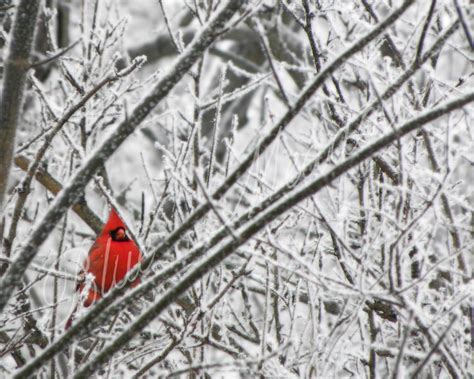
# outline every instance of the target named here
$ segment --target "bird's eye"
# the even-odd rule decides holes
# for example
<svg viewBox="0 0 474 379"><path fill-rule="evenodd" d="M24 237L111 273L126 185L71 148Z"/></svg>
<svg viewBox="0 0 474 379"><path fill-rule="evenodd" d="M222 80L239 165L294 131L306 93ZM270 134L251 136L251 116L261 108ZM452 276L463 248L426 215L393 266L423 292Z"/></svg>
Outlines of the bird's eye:
<svg viewBox="0 0 474 379"><path fill-rule="evenodd" d="M112 239L115 241L127 241L129 240L125 229L121 227L118 228L111 232Z"/></svg>

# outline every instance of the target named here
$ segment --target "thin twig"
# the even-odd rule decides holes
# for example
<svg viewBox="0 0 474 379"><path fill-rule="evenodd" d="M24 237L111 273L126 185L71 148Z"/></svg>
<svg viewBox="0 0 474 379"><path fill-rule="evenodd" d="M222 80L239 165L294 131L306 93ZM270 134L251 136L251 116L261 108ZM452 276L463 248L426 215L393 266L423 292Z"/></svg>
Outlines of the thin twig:
<svg viewBox="0 0 474 379"><path fill-rule="evenodd" d="M77 215L97 234L103 229L103 223L100 219L90 208L85 201L80 201L73 206L72 208ZM54 195L57 195L63 188L62 184L47 171L43 168L39 168L35 175L36 180L44 186L48 191ZM22 155L17 155L14 159L15 165L26 172L31 164L31 160Z"/></svg>
<svg viewBox="0 0 474 379"><path fill-rule="evenodd" d="M263 28L261 24L257 18L254 18L253 21L258 34L265 54L280 92L280 94L285 103L288 108L291 108L291 105L288 96L287 96L281 81L278 75L272 55L268 41L264 33Z"/></svg>
<svg viewBox="0 0 474 379"><path fill-rule="evenodd" d="M434 11L436 4L436 0L432 0L431 3L429 10L424 23L423 26L418 43L415 58L417 60L419 60L423 51L423 47L426 35L431 21L434 13Z"/></svg>
<svg viewBox="0 0 474 379"><path fill-rule="evenodd" d="M448 325L443 333L433 345L431 349L420 364L418 366L411 375L412 379L418 377L421 372L423 368L429 361L434 354L438 349L450 330L453 325L454 325L457 318L456 314L450 321Z"/></svg>
<svg viewBox="0 0 474 379"><path fill-rule="evenodd" d="M222 104L223 90L226 77L227 69L228 65L225 65L221 73L219 85L218 103L215 115L214 122L213 138L210 152L209 163L206 181L207 187L209 188L210 183L212 176L214 172L214 160L218 158L215 157L216 153L216 148L219 131L220 122L222 109Z"/></svg>
<svg viewBox="0 0 474 379"><path fill-rule="evenodd" d="M30 68L36 68L42 65L48 64L59 58L64 55L75 47L81 40L82 39L79 39L69 46L65 48L60 50L51 56L39 61L34 63L30 65Z"/></svg>
<svg viewBox="0 0 474 379"><path fill-rule="evenodd" d="M470 48L472 49L470 50L474 50L474 41L471 34L468 24L465 18L462 10L459 4L458 0L453 0L459 19L460 20Z"/></svg>

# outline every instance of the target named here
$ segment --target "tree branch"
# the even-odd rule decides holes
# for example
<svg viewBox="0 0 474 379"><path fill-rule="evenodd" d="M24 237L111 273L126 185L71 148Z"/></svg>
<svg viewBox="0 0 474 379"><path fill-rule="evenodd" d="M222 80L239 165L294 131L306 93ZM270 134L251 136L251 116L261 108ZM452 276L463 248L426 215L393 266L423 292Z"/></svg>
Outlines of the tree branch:
<svg viewBox="0 0 474 379"><path fill-rule="evenodd" d="M77 215L97 234L102 230L103 223L100 219L89 207L85 201L81 201L72 206L72 208ZM47 171L39 167L35 175L36 180L40 183L50 192L55 195L56 195L62 191L63 187L60 182ZM31 161L26 157L22 155L18 155L14 157L14 164L26 172L31 163Z"/></svg>
<svg viewBox="0 0 474 379"><path fill-rule="evenodd" d="M2 90L2 95L0 107L0 210L2 206L8 183L9 174L13 156L17 124L21 110L26 76L30 66L29 62L39 10L40 0L21 0L17 6L11 37L11 40L4 67L4 74Z"/></svg>

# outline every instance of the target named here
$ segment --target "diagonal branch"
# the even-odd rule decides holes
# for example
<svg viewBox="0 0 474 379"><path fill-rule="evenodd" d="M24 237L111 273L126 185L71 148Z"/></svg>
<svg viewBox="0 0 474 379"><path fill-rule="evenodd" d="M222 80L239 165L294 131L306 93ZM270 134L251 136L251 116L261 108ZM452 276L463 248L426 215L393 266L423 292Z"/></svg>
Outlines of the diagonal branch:
<svg viewBox="0 0 474 379"><path fill-rule="evenodd" d="M399 128L392 131L363 148L330 170L279 201L246 225L228 242L210 256L204 259L191 270L182 277L176 285L166 291L161 297L122 332L116 339L111 342L91 361L78 370L74 377L78 378L90 376L116 352L124 346L135 336L180 296L198 281L204 275L213 269L270 222L280 216L305 199L315 194L345 173L359 164L406 135L443 116L474 101L474 90L470 93L443 104L407 122ZM20 377L21 370L15 377Z"/></svg>
<svg viewBox="0 0 474 379"><path fill-rule="evenodd" d="M72 208L77 215L97 234L102 230L103 224L99 217L93 212L85 202L77 202ZM37 181L43 185L48 191L55 195L61 192L63 188L62 184L47 171L39 167L35 176ZM18 155L14 157L14 164L26 172L31 163L31 161L26 156Z"/></svg>

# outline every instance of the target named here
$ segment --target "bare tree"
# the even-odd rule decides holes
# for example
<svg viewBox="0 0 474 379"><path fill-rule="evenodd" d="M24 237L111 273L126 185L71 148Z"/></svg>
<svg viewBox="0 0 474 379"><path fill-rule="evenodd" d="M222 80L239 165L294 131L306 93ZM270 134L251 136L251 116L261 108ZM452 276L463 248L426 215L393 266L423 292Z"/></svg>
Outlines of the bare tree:
<svg viewBox="0 0 474 379"><path fill-rule="evenodd" d="M1 223L0 288L0 372L11 377L209 377L230 375L244 377L468 377L470 368L473 211L472 206L472 146L473 90L471 12L465 0L448 3L405 0L387 2L311 0L237 1L139 1L136 5L92 0L76 4L57 0L32 8L27 21L21 15L28 1L2 5L3 15L15 15L12 28L4 27L6 46L2 104L14 103L10 131L17 131L1 141L10 151L10 159L2 158L3 214ZM120 211L145 259L90 307L82 306L84 294L74 292L83 260L102 224L104 213L110 205ZM9 69L16 42L22 41L22 59L34 58L16 74ZM9 93L15 74L27 83ZM28 22L28 37L17 34L20 22ZM74 307L76 314L71 327L65 330L65 322ZM34 30L37 23L39 32L31 55Z"/></svg>

